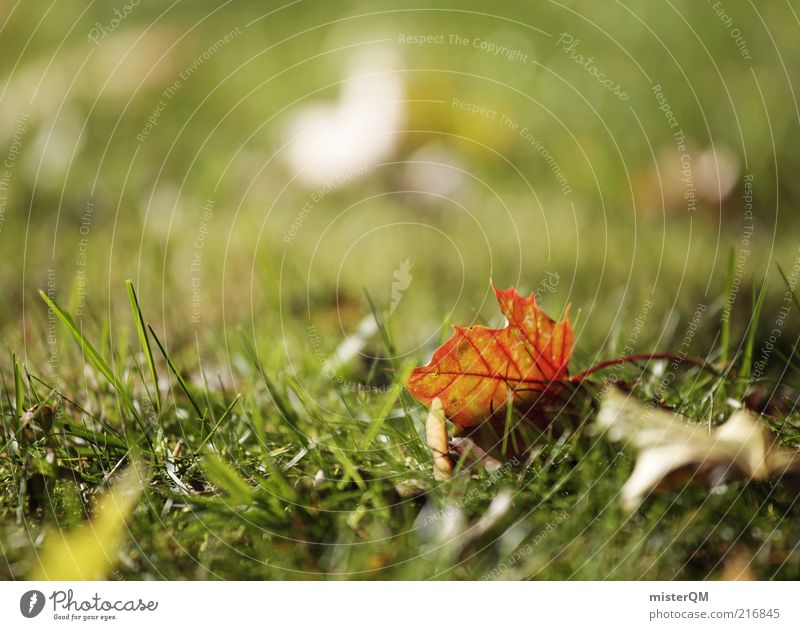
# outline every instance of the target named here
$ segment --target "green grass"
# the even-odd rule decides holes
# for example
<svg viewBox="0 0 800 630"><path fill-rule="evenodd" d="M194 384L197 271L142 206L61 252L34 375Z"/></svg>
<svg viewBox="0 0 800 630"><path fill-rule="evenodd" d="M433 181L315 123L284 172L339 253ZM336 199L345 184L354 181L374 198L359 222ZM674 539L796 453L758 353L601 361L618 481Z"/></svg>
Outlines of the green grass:
<svg viewBox="0 0 800 630"><path fill-rule="evenodd" d="M120 461L136 451L151 479L128 524L116 577L263 579L305 578L592 579L716 578L743 553L752 558L751 573L764 578L798 578L796 527L800 513L794 488L786 480L747 484L733 477L712 493L699 484L688 484L651 498L630 518L620 512L616 496L632 467L631 457L590 430L595 407L588 396L571 403L582 422L545 431L533 441L536 456L525 462L515 460L494 472L463 464L452 482L434 481L431 460L419 437L425 411L412 403L400 407L398 396L376 397L334 389L318 374L291 375L280 365L263 364L245 341L231 352L240 360L235 393L206 386L193 393L179 373L198 367L181 365L150 331L164 359L149 356L146 341L114 356L113 367L107 349L93 346L59 307L48 300L76 343L64 352L63 368L106 377L84 393L53 388L33 374L6 384L2 402L4 445L2 454L3 546L9 576L24 577L38 571L36 549L59 527L71 528L80 522ZM637 395L649 400L661 393L663 405L676 408L700 422L720 423L729 411L726 399L740 389L742 365L734 376L683 366L667 390L652 370L638 373ZM781 414L778 397L769 419L785 444L800 444L800 413ZM162 372L165 362L173 374L172 388L162 381L162 411L143 402L153 397L146 366ZM28 399L55 412L52 427L39 426L37 418L21 420L14 401ZM90 396L93 415L73 401L75 396ZM510 500L503 510L489 509L498 496ZM131 310L134 322L148 308Z"/></svg>

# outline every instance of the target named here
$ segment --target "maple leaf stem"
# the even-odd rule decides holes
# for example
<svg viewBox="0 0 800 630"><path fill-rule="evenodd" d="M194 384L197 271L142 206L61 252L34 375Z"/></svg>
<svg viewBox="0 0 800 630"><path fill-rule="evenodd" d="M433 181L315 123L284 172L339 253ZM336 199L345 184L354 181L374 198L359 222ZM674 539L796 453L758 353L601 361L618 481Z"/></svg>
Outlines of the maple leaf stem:
<svg viewBox="0 0 800 630"><path fill-rule="evenodd" d="M688 364L704 368L710 368L709 364L702 360L672 353L654 353L648 354L631 355L620 357L603 361L581 372L570 377L569 381L579 383L585 380L589 376L597 372L612 366L645 361L658 360L665 360Z"/></svg>

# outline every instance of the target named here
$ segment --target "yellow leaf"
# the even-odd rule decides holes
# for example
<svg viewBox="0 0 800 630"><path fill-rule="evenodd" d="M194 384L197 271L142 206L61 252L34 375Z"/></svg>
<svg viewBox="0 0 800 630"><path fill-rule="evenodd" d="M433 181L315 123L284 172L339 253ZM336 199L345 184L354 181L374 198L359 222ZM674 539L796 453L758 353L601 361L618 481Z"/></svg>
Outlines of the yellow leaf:
<svg viewBox="0 0 800 630"><path fill-rule="evenodd" d="M143 481L140 476L140 469L132 464L115 482L110 490L102 496L96 504L93 518L70 532L55 530L50 532L39 556L39 565L32 573L31 580L100 580L105 578L114 565L128 520L137 503L143 489Z"/></svg>

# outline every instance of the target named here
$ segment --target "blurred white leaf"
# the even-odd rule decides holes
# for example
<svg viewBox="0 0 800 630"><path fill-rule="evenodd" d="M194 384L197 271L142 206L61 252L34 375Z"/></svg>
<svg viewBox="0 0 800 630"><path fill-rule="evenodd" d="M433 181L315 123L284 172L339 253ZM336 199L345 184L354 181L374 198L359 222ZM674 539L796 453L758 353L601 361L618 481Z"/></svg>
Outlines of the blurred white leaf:
<svg viewBox="0 0 800 630"><path fill-rule="evenodd" d="M287 157L290 167L297 172L298 179L311 186L334 185L343 183L355 173L376 163L390 154L397 143L397 134L404 117L404 87L398 71L399 63L396 55L390 50L371 50L369 54L355 60L342 84L342 92L338 102L310 104L299 108L286 126L288 142Z"/></svg>

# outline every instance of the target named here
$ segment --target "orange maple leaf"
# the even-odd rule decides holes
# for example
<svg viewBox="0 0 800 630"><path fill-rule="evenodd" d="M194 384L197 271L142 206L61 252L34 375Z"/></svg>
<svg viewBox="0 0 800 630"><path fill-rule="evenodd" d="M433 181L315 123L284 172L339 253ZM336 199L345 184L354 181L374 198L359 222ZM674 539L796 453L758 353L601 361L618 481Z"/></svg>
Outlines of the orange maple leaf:
<svg viewBox="0 0 800 630"><path fill-rule="evenodd" d="M440 398L446 415L452 422L463 427L477 426L499 409L505 409L510 397L516 405L532 404L553 385L567 380L569 376L567 367L573 350L573 331L568 321L569 306L563 321L556 323L538 308L533 294L527 298L520 297L514 288L504 291L493 288L501 310L507 321L506 328L496 329L481 326L455 327L453 336L435 351L429 365L414 369L407 385L408 391L419 401L429 407L435 398Z"/></svg>

